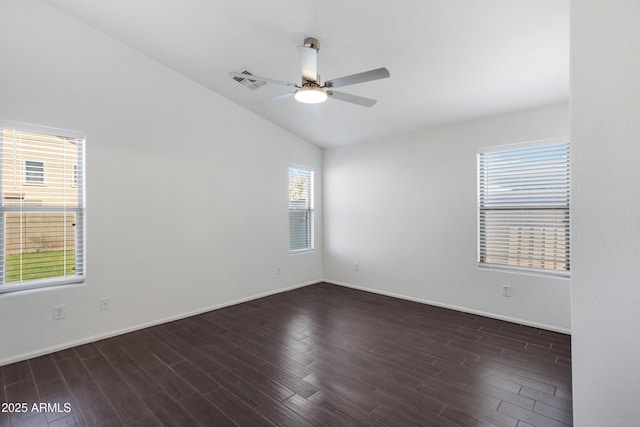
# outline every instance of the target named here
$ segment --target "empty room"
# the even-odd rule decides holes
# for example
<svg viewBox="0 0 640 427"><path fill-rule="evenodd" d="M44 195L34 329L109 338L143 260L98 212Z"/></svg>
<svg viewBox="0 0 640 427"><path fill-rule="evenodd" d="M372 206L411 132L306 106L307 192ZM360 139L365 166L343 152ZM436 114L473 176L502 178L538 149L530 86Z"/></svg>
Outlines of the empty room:
<svg viewBox="0 0 640 427"><path fill-rule="evenodd" d="M533 426L626 427L640 424L640 336L635 329L640 321L640 3L636 0L493 0L311 1L151 0L92 2L77 0L0 0L0 426Z"/></svg>

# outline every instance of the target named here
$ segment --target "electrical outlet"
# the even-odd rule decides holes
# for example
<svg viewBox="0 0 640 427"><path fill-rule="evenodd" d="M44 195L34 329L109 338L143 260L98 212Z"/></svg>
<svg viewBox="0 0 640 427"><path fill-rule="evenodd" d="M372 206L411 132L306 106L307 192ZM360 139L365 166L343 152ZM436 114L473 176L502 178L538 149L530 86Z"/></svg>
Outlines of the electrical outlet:
<svg viewBox="0 0 640 427"><path fill-rule="evenodd" d="M353 267L354 271L359 271L359 263L355 262L357 263L354 263Z"/></svg>
<svg viewBox="0 0 640 427"><path fill-rule="evenodd" d="M281 275L281 268L282 267L278 266L276 268L276 275Z"/></svg>
<svg viewBox="0 0 640 427"><path fill-rule="evenodd" d="M57 320L64 319L66 315L66 305L58 305L53 307L53 320Z"/></svg>
<svg viewBox="0 0 640 427"><path fill-rule="evenodd" d="M100 309L101 311L105 311L110 309L110 300L108 299L101 299L100 302Z"/></svg>
<svg viewBox="0 0 640 427"><path fill-rule="evenodd" d="M505 297L511 297L512 294L511 287L510 285L503 285L502 290L502 296Z"/></svg>

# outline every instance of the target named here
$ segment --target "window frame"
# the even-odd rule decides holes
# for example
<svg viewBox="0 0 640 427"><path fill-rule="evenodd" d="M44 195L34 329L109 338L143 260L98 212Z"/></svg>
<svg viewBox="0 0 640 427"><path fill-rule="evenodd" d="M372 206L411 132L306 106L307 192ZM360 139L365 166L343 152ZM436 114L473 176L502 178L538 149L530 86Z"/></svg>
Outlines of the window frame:
<svg viewBox="0 0 640 427"><path fill-rule="evenodd" d="M75 223L76 236L75 240L76 274L72 276L50 278L14 283L5 283L6 277L6 254L4 250L0 250L0 268L2 272L0 279L0 294L28 290L52 287L62 285L80 284L85 282L87 266L86 259L86 188L85 167L86 137L83 132L46 126L10 121L0 120L0 246L5 247L6 238L5 233L5 218L7 213L26 212L72 212L76 214ZM48 135L76 140L78 144L77 155L77 168L78 186L76 184L78 207L58 206L4 206L3 169L3 163L2 148L4 143L2 133L2 129L7 129ZM43 184L26 184L44 186L44 161L43 166ZM81 262L77 261L79 256Z"/></svg>
<svg viewBox="0 0 640 427"><path fill-rule="evenodd" d="M571 265L570 240L571 218L571 190L570 186L571 172L570 145L569 138L563 137L526 142L486 147L478 149L476 159L477 170L476 175L477 181L476 186L477 194L476 211L477 229L477 265L478 269L548 276L563 278L570 278ZM566 238L565 263L566 269L550 269L527 266L492 263L488 263L483 260L482 237L483 233L482 216L483 211L491 211L492 209L483 209L482 202L482 183L481 158L483 154L531 148L539 148L561 144L566 145L567 185L567 199L566 208L561 208L557 206L540 204L534 205L504 205L500 209L509 210L538 210L563 212L566 219ZM532 262L537 259L532 257ZM485 251L483 256L487 256Z"/></svg>
<svg viewBox="0 0 640 427"><path fill-rule="evenodd" d="M292 169L294 170L307 171L310 175L310 185L308 199L308 203L309 207L306 209L292 209L290 201L288 199L289 223L289 255L298 254L315 251L315 171L309 166L294 164L290 164L287 170L287 183L290 184L290 174ZM304 248L296 249L291 249L291 211L306 211L309 215L309 223L307 229L308 234L307 239L309 242L309 246Z"/></svg>

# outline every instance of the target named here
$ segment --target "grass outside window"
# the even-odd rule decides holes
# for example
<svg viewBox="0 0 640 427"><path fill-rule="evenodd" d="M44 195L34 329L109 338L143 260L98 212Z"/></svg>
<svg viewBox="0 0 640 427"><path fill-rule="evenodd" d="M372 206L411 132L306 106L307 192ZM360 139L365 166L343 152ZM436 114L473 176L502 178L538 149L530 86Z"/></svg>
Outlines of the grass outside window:
<svg viewBox="0 0 640 427"><path fill-rule="evenodd" d="M46 251L9 255L6 256L5 263L5 283L16 283L21 281L28 281L69 276L75 275L75 267L76 263L75 250ZM22 278L20 275L21 265L22 267Z"/></svg>

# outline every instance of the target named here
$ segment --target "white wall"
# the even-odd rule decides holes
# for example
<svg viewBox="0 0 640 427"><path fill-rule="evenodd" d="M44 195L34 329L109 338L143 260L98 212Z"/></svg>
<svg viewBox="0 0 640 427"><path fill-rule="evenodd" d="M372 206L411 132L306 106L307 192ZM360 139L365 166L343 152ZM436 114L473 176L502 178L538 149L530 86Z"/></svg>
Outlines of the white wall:
<svg viewBox="0 0 640 427"><path fill-rule="evenodd" d="M573 383L574 425L582 427L619 426L638 425L640 418L640 334L637 329L640 324L640 140L640 3L636 0L617 0L609 2L582 0L571 3L572 82L571 93L574 176L573 181L573 251L574 267L572 283L573 341Z"/></svg>
<svg viewBox="0 0 640 427"><path fill-rule="evenodd" d="M0 119L83 131L87 136L87 279L86 284L0 295L0 364L101 335L322 279L322 206L320 196L316 221L317 251L293 256L288 255L287 168L290 163L308 165L318 171L318 197L321 193L321 150L68 16L40 0L3 0L0 4ZM52 306L66 303L67 318L53 322ZM100 312L98 303L101 298L111 298L111 311ZM282 274L276 277L276 266L281 266Z"/></svg>
<svg viewBox="0 0 640 427"><path fill-rule="evenodd" d="M570 286L569 279L482 270L477 269L477 150L482 147L569 136L569 111L567 103L545 108L441 127L387 140L324 150L325 249L324 266L325 280L420 300L563 331L570 330ZM512 286L513 297L501 297L501 287L504 283ZM359 263L359 271L353 271L355 262Z"/></svg>

